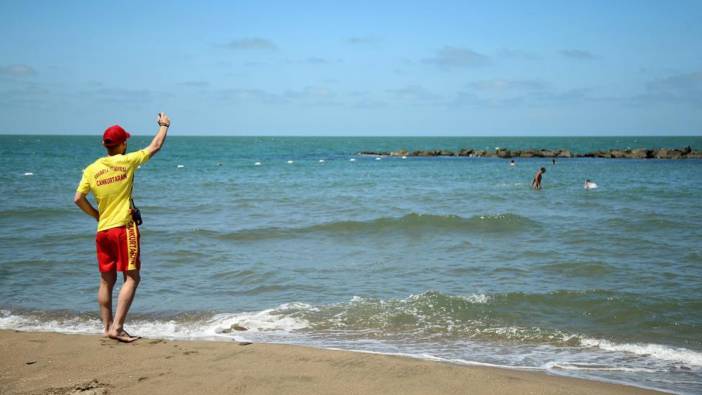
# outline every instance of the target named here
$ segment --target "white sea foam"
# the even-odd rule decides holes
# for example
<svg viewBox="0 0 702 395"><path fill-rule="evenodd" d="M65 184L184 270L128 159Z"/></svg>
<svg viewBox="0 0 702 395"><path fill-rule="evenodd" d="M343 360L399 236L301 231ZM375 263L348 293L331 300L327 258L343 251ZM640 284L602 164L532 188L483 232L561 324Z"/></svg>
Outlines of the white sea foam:
<svg viewBox="0 0 702 395"><path fill-rule="evenodd" d="M702 353L683 348L678 348L657 344L645 343L647 344L627 343L616 343L606 340L601 339L581 338L580 345L587 347L595 347L606 351L631 353L642 356L655 358L661 360L684 363L689 365L702 366Z"/></svg>
<svg viewBox="0 0 702 395"><path fill-rule="evenodd" d="M300 302L291 302L289 303L284 303L280 305L275 309L276 311L297 310L319 311L319 308L313 306L309 304Z"/></svg>
<svg viewBox="0 0 702 395"><path fill-rule="evenodd" d="M256 312L248 312L229 314L218 314L208 319L181 322L173 320L149 320L135 319L128 322L129 329L133 332L148 338L185 339L213 339L229 332L234 324L246 328L248 333L257 333L276 332L280 335L309 327L309 322L303 319L294 317L285 313L291 310L309 310L314 311L315 307L300 303L287 303L273 309L269 309ZM0 313L0 329L10 330L39 331L67 333L97 334L102 333L102 322L98 319L89 319L79 316L46 320L30 315L16 315L3 309ZM233 336L226 334L229 339Z"/></svg>
<svg viewBox="0 0 702 395"><path fill-rule="evenodd" d="M279 314L273 309L257 312L230 314L218 314L212 318L211 323L214 326L225 330L232 327L232 325L239 325L251 332L274 331L289 332L309 327L309 322L303 319Z"/></svg>
<svg viewBox="0 0 702 395"><path fill-rule="evenodd" d="M489 303L492 298L490 296L483 294L471 294L473 295L463 296L462 298L467 301L471 303L480 304L484 304Z"/></svg>
<svg viewBox="0 0 702 395"><path fill-rule="evenodd" d="M217 314L207 320L183 323L171 321L132 322L133 327L146 337L155 337L186 338L194 339L199 338L209 339L223 336L232 337L232 328L236 326L246 328L245 332L236 332L235 339L251 339L246 335L271 334L281 336L310 326L309 322L301 318L295 317L285 313L294 310L315 310L312 306L301 303L288 303L278 306L277 308L251 312Z"/></svg>
<svg viewBox="0 0 702 395"><path fill-rule="evenodd" d="M576 363L568 362L548 362L542 366L545 370L557 369L579 371L599 371L628 372L651 373L655 372L658 370L646 368L635 368L619 366L611 366L594 363L580 362Z"/></svg>
<svg viewBox="0 0 702 395"><path fill-rule="evenodd" d="M96 319L87 319L76 316L59 319L44 320L30 316L19 315L15 315L5 309L0 312L0 329L9 330L40 331L68 333L88 333L90 334L102 332L102 325L100 321Z"/></svg>
<svg viewBox="0 0 702 395"><path fill-rule="evenodd" d="M171 320L166 321L162 320L146 321L136 320L128 323L129 327L132 332L148 338L185 339L203 339L216 337L216 332L210 328L204 323L200 322L182 323Z"/></svg>

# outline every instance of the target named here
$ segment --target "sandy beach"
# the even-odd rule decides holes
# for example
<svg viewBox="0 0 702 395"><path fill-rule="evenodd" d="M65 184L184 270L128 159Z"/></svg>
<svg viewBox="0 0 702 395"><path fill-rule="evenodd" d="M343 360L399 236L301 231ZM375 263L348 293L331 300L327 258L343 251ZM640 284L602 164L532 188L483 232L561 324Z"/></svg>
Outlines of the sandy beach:
<svg viewBox="0 0 702 395"><path fill-rule="evenodd" d="M94 335L68 335L51 333L0 331L0 393L101 394L146 394L203 393L240 394L462 394L627 394L659 393L627 386L553 376L542 373L483 367L461 366L394 356L319 349L295 346L267 344L244 345L234 342L171 341L143 339L131 344L123 344Z"/></svg>

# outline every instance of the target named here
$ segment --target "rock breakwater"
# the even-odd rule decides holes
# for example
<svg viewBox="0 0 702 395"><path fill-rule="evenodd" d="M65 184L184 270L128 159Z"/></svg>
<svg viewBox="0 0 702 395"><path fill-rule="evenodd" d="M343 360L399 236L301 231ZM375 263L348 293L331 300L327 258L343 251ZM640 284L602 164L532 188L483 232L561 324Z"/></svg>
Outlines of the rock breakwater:
<svg viewBox="0 0 702 395"><path fill-rule="evenodd" d="M390 151L362 151L357 154L366 156L417 157L490 157L507 159L512 158L603 158L626 159L702 159L702 151L695 151L688 145L684 148L630 149L617 149L603 150L584 153L574 153L569 150L532 149L520 150L513 150L502 148L491 150L481 150L465 148L457 151L444 150Z"/></svg>

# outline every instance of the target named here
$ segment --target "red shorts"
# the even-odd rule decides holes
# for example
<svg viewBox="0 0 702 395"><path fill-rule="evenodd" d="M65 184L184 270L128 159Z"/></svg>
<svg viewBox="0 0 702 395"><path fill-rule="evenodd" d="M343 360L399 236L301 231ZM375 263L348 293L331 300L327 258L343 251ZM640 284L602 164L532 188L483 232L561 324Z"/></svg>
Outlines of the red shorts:
<svg viewBox="0 0 702 395"><path fill-rule="evenodd" d="M120 227L112 228L97 232L96 239L97 258L100 272L108 272L116 270L121 272L140 269L140 237L138 228L136 224L131 221L128 225Z"/></svg>

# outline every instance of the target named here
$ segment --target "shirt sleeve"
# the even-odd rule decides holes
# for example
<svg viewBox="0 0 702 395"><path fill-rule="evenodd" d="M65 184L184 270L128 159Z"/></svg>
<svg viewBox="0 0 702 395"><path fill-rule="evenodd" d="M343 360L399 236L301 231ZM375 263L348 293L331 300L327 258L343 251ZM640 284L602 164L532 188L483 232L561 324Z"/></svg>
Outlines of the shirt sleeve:
<svg viewBox="0 0 702 395"><path fill-rule="evenodd" d="M76 190L76 191L86 195L89 193L90 189L89 177L87 173L87 169L83 171L83 174L81 179Z"/></svg>
<svg viewBox="0 0 702 395"><path fill-rule="evenodd" d="M151 158L146 148L126 155L128 161L132 167L136 167L141 165L147 162Z"/></svg>

